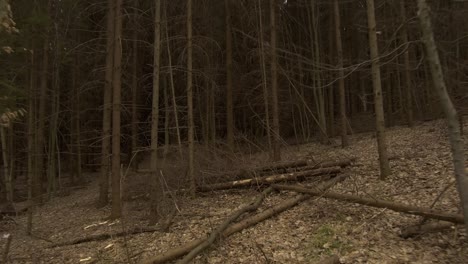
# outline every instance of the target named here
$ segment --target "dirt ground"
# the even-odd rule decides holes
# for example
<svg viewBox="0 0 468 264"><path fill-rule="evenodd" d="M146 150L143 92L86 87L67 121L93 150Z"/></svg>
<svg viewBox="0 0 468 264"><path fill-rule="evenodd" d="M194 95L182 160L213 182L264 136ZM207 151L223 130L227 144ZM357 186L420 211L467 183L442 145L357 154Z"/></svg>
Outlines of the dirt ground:
<svg viewBox="0 0 468 264"><path fill-rule="evenodd" d="M399 236L402 228L419 223L421 218L388 210L314 197L287 211L221 241L195 259L195 263L318 263L327 256L335 254L339 256L342 263L468 263L468 249L467 234L461 225L442 232L427 234L414 238L404 239ZM86 188L73 191L69 196L57 197L34 212L33 238L25 235L26 214L4 219L0 225L1 235L9 234L13 236L9 259L10 263L138 263L148 257L160 254L198 238L204 237L234 210L251 201L259 194L258 190L248 189L221 191L206 193L195 198L179 197L177 204L179 210L168 232L150 232L64 246L52 247L56 244L105 233L111 234L135 228L147 227L148 198L134 187L131 200L124 204L124 218L119 221L106 221L110 208L96 209L94 205L98 194L98 185L96 179ZM392 174L386 181L378 180L379 173L375 139L372 134L359 134L351 136L351 147L344 149L339 148L339 138L333 145L322 145L314 143L286 147L282 150L284 160L307 159L311 161L332 160L355 157L356 161L342 172L347 178L332 189L337 192L377 198L422 207L429 207L446 187L450 186L434 207L437 211L459 213L458 197L454 183L450 150L444 121L434 121L420 124L413 129L398 127L388 130L389 151L393 158L391 162ZM282 192L269 195L261 206L260 212L296 194ZM266 159L265 153L241 157L254 165L263 165ZM6 240L3 235L0 239L0 248L4 248ZM98 176L89 174L90 179ZM465 135L465 147L468 142ZM233 168L241 164L233 164ZM301 182L305 185L311 182Z"/></svg>

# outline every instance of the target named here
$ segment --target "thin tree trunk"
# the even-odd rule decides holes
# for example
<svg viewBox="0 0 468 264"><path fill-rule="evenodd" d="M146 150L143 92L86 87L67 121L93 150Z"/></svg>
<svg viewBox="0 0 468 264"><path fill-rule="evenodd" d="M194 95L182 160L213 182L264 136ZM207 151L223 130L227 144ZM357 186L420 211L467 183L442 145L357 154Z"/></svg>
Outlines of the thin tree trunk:
<svg viewBox="0 0 468 264"><path fill-rule="evenodd" d="M430 67L433 82L435 90L439 98L447 119L449 132L449 137L453 159L454 168L460 200L463 211L465 227L468 229L468 178L465 169L465 161L463 145L463 141L460 135L460 130L457 118L457 113L448 93L446 86L434 37L430 17L429 8L425 0L418 0L419 18L423 36L423 41L425 45L427 60Z"/></svg>
<svg viewBox="0 0 468 264"><path fill-rule="evenodd" d="M178 144L180 157L182 157L182 145L179 124L177 106L176 100L175 89L174 78L172 64L172 58L170 46L169 35L169 28L167 22L167 4L165 5L163 16L164 14L165 28L165 36L167 44L167 53L170 82L171 94L173 111L174 113L174 119L176 127L177 142Z"/></svg>
<svg viewBox="0 0 468 264"><path fill-rule="evenodd" d="M273 123L272 127L273 137L273 161L281 161L280 140L279 113L278 96L277 55L276 50L277 46L276 25L276 4L275 0L270 0L270 19L271 37L270 41L271 49L270 55L271 59L271 75L272 109L272 113Z"/></svg>
<svg viewBox="0 0 468 264"><path fill-rule="evenodd" d="M336 48L338 60L338 70L339 68L338 75L339 98L340 108L340 122L341 128L340 130L342 145L343 148L348 146L349 144L347 133L346 107L345 82L344 78L343 59L343 52L341 35L341 31L340 12L338 0L334 0L333 4L334 4L335 31L335 36Z"/></svg>
<svg viewBox="0 0 468 264"><path fill-rule="evenodd" d="M372 79L374 91L374 100L376 119L377 141L380 166L380 177L382 180L389 176L391 172L388 159L385 131L385 121L384 114L382 93L379 58L375 16L374 0L367 0L367 12L368 18L369 38L370 52L372 63Z"/></svg>
<svg viewBox="0 0 468 264"><path fill-rule="evenodd" d="M35 176L37 172L34 165L35 159L34 155L35 135L36 129L34 121L35 117L34 95L36 94L35 83L36 85L36 71L34 58L34 54L35 53L31 52L31 66L29 84L28 109L29 111L27 120L28 124L27 147L28 152L27 156L28 176L28 200L30 204L32 204L33 194L33 187L35 183ZM32 222L33 206L29 206L28 210L26 232L30 236L32 229Z"/></svg>
<svg viewBox="0 0 468 264"><path fill-rule="evenodd" d="M328 133L330 137L334 137L335 135L335 127L334 122L335 124L334 107L334 85L330 84L327 92L328 98ZM334 44L334 38L336 38L333 33L335 28L334 18L329 17L329 33L328 37L329 41L329 51L330 65L334 64L334 59L333 61L334 56L333 51L335 51ZM335 77L335 75L333 71L329 72L330 80L329 82L331 83ZM334 6L330 8L330 12L334 12Z"/></svg>
<svg viewBox="0 0 468 264"><path fill-rule="evenodd" d="M130 165L133 171L137 171L138 167L138 160L133 158L137 155L138 139L138 95L139 91L138 86L138 48L138 23L138 0L134 0L134 8L133 21L134 27L132 38L133 41L132 46L132 87L131 91L132 95L131 114L131 149L129 157L129 161L134 162Z"/></svg>
<svg viewBox="0 0 468 264"><path fill-rule="evenodd" d="M80 69L79 64L79 60L78 55L74 55L73 64L77 66L72 69L72 106L73 110L71 114L72 115L71 122L71 129L72 127L71 136L72 153L71 157L73 165L74 165L71 169L71 180L74 184L81 179L81 165L80 130L80 97L78 81L78 72Z"/></svg>
<svg viewBox="0 0 468 264"><path fill-rule="evenodd" d="M112 163L111 167L112 179L112 205L110 218L113 219L120 218L122 212L121 189L121 156L121 148L120 144L121 140L121 132L120 128L121 124L121 89L122 41L122 0L116 0L115 5L115 15L114 20L115 32L113 41L114 49L114 62L112 83L113 87L112 92L113 92L112 113Z"/></svg>
<svg viewBox="0 0 468 264"><path fill-rule="evenodd" d="M36 174L37 181L35 181L34 192L34 196L37 202L41 203L42 199L42 184L44 173L44 163L45 159L44 155L45 139L45 129L46 107L46 100L48 84L49 58L49 32L47 32L43 44L42 64L39 96L39 101L37 137L36 154L37 176ZM50 0L49 5L50 7Z"/></svg>
<svg viewBox="0 0 468 264"><path fill-rule="evenodd" d="M408 40L408 27L406 23L407 18L406 17L406 13L405 0L400 0L400 7L401 19L404 26L402 27L401 32L401 36L403 44L405 44L404 61L405 68L404 72L405 84L405 100L406 116L409 128L414 126L413 110L412 101L412 86L410 68L410 53L409 55L410 48Z"/></svg>
<svg viewBox="0 0 468 264"><path fill-rule="evenodd" d="M160 75L160 66L161 44L161 0L154 0L155 8L154 33L154 39L153 78L152 116L151 121L152 126L151 129L151 200L150 221L150 225L153 225L157 223L160 217L159 208L160 201L163 197L163 192L161 183L159 177L158 144L159 111Z"/></svg>
<svg viewBox="0 0 468 264"><path fill-rule="evenodd" d="M169 152L170 142L170 129L169 127L170 123L169 121L170 117L170 113L169 108L170 110L169 101L169 88L167 84L167 80L166 76L164 76L161 81L162 81L162 85L164 90L164 110L165 108L164 115L164 142L163 159L165 163L167 156Z"/></svg>
<svg viewBox="0 0 468 264"><path fill-rule="evenodd" d="M321 71L318 66L321 64L320 50L319 29L319 20L320 12L315 3L311 0L312 10L312 16L313 46L315 61L314 78L316 86L313 90L318 117L318 121L317 123L320 135L320 139L322 144L327 144L329 141L327 132L326 121L325 101L324 90L322 86L322 76ZM318 14L315 13L318 12Z"/></svg>
<svg viewBox="0 0 468 264"><path fill-rule="evenodd" d="M113 63L114 65L114 42L113 44L114 32L115 9L114 4L116 3L112 0L108 0L107 28L106 61L105 76L103 112L103 124L101 152L100 190L98 204L99 208L108 204L109 180L111 145L111 133L112 111Z"/></svg>
<svg viewBox="0 0 468 264"><path fill-rule="evenodd" d="M12 121L8 129L9 145L8 143L9 151L8 149L9 163L10 161L9 168L9 178L11 182L12 186L11 185L12 195L11 193L12 199L14 196L14 184L13 179L15 178L16 168L17 157L16 150L17 152L17 147L16 145L17 141L15 138L15 126L13 122Z"/></svg>
<svg viewBox="0 0 468 264"><path fill-rule="evenodd" d="M258 0L258 6L259 8L258 12L259 18L259 26L258 33L259 37L260 55L260 61L262 77L263 98L264 100L265 122L267 136L269 153L271 159L273 158L271 150L272 150L272 139L271 135L270 116L269 110L270 106L270 96L268 90L267 77L266 66L265 53L263 33L263 22L262 13L261 0Z"/></svg>
<svg viewBox="0 0 468 264"><path fill-rule="evenodd" d="M234 124L233 101L233 95L232 70L232 34L231 23L230 4L230 0L225 0L225 5L226 27L226 92L226 96L227 126L227 142L228 146L232 151L234 148Z"/></svg>
<svg viewBox="0 0 468 264"><path fill-rule="evenodd" d="M5 131L7 127L4 127L2 124L0 127L0 133L1 143L2 153L4 168L4 172L6 191L6 198L8 202L12 203L13 201L13 188L11 176L9 169L9 162L7 149L6 131ZM8 122L11 123L11 121Z"/></svg>
<svg viewBox="0 0 468 264"><path fill-rule="evenodd" d="M186 23L187 29L187 97L188 119L188 134L189 156L188 173L190 180L190 187L191 193L194 197L196 190L196 186L194 166L194 127L193 104L193 78L192 73L193 69L192 46L193 45L192 41L192 0L187 0L187 19Z"/></svg>
<svg viewBox="0 0 468 264"><path fill-rule="evenodd" d="M59 33L57 30L58 27L57 22L54 22L55 33L55 37L53 41L54 49L52 69L52 89L53 89L51 97L51 113L49 127L49 143L48 154L47 177L47 189L48 199L51 199L53 194L56 190L58 157L59 154L57 150L58 143L57 141L58 125L58 121L60 110L60 51L57 47L59 39Z"/></svg>

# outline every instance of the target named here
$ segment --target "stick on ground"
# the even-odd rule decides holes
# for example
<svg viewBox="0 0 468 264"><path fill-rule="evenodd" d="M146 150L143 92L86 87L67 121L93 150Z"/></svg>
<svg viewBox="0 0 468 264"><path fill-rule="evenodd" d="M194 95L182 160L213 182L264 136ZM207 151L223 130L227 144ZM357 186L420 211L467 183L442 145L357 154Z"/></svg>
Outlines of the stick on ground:
<svg viewBox="0 0 468 264"><path fill-rule="evenodd" d="M409 238L418 236L429 233L433 233L443 231L449 229L453 227L453 223L443 222L439 222L441 223L427 223L423 225L410 226L405 228L401 231L400 237L405 238Z"/></svg>
<svg viewBox="0 0 468 264"><path fill-rule="evenodd" d="M324 193L320 190L316 190L295 186L282 185L274 184L272 187L279 190L285 190L308 194L315 196L321 196L327 198L343 201L351 202L368 206L380 208L386 208L398 212L426 217L454 223L460 224L464 222L464 217L459 214L455 214L439 212L431 209L415 207L409 205L399 204L392 202L382 200L367 198L346 194L342 194L331 192Z"/></svg>
<svg viewBox="0 0 468 264"><path fill-rule="evenodd" d="M136 229L124 231L119 232L111 234L107 233L90 236L60 243L55 244L49 247L52 248L80 244L95 241L100 241L119 237L128 235L132 235L144 233L160 231L159 229L155 228L136 228Z"/></svg>
<svg viewBox="0 0 468 264"><path fill-rule="evenodd" d="M324 175L335 175L342 170L338 167L332 167L330 168L323 168L305 171L282 174L263 177L253 178L221 183L199 186L198 191L208 191L228 189L238 188L268 184L287 181L296 181L305 179L309 177Z"/></svg>

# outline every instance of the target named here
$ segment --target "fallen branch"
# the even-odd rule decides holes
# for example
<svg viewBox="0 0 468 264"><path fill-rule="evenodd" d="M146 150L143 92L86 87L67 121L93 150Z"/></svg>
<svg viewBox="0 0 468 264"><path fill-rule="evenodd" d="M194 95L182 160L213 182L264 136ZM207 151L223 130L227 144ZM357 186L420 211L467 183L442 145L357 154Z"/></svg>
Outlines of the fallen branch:
<svg viewBox="0 0 468 264"><path fill-rule="evenodd" d="M262 167L255 168L252 172L269 172L273 171L274 172L278 170L285 170L287 169L300 167L307 166L307 164L308 164L306 160L298 160L300 161L282 162L281 162L277 164L269 165Z"/></svg>
<svg viewBox="0 0 468 264"><path fill-rule="evenodd" d="M303 167L308 165L307 160L301 160L297 161L281 162L279 163L255 168L248 170L241 170L233 172L228 173L217 177L217 178L228 179L243 179L256 177L264 175L268 175L281 173L285 173L288 169L295 168Z"/></svg>
<svg viewBox="0 0 468 264"><path fill-rule="evenodd" d="M194 258L202 251L214 243L216 239L220 237L222 233L227 229L229 225L235 221L242 215L248 212L256 210L261 204L265 198L269 193L273 191L273 188L270 187L262 192L263 193L257 197L253 202L241 208L235 212L229 217L214 231L211 234L208 238L196 247L190 251L190 253L185 256L182 260L177 263L181 264L185 264L190 262Z"/></svg>
<svg viewBox="0 0 468 264"><path fill-rule="evenodd" d="M310 198L311 196L301 194L289 199L288 199L281 203L262 212L247 218L231 226L222 232L220 237L225 238L235 233L255 225L284 211L285 211ZM173 260L183 256L204 242L207 239L199 239L190 242L178 248L169 251L163 254L153 257L151 257L143 261L143 263L152 264L158 264ZM340 181L344 180L345 176L337 177L321 184L317 189L325 190L331 187Z"/></svg>
<svg viewBox="0 0 468 264"><path fill-rule="evenodd" d="M428 223L423 225L419 225L411 226L404 228L401 232L400 237L405 238L409 238L422 235L428 233L433 233L445 230L453 227L453 223L443 222L439 223Z"/></svg>
<svg viewBox="0 0 468 264"><path fill-rule="evenodd" d="M270 184L278 182L289 181L297 181L305 179L305 178L314 176L336 174L340 172L340 168L336 167L331 168L324 168L306 171L296 172L263 177L253 178L221 183L206 185L199 186L197 190L204 192L208 191L228 189L244 187L253 186L259 186L266 184Z"/></svg>
<svg viewBox="0 0 468 264"><path fill-rule="evenodd" d="M321 168L339 167L343 168L348 166L352 164L351 163L355 161L355 158L348 158L350 159L346 159L335 161L330 161L320 162L316 164L309 166L299 167L295 168L291 168L286 171L290 172L295 172L300 171L313 170Z"/></svg>
<svg viewBox="0 0 468 264"><path fill-rule="evenodd" d="M305 195L300 195L289 199L276 206L269 209L258 214L248 218L230 227L223 232L221 237L225 238L235 233L254 225L275 215L288 209L309 198L311 196ZM199 245L205 241L205 239L199 239L188 243L178 248L169 251L163 254L148 259L142 262L147 263L157 264L164 263L168 261L176 259L186 254Z"/></svg>
<svg viewBox="0 0 468 264"><path fill-rule="evenodd" d="M77 239L70 241L55 244L49 247L52 248L66 246L74 245L79 244L96 241L100 241L115 238L129 235L133 235L137 234L154 232L159 231L159 229L153 228L136 228L132 230L122 231L115 233L110 234L108 233L100 234Z"/></svg>
<svg viewBox="0 0 468 264"><path fill-rule="evenodd" d="M398 204L382 200L367 198L365 198L347 194L342 194L331 192L323 193L319 190L310 189L297 186L280 185L274 184L272 187L279 190L285 190L308 194L316 196L323 196L323 197L337 200L351 202L374 207L381 208L386 208L398 212L421 216L434 219L460 224L464 223L464 217L459 214L453 214L440 212L430 209L411 206L402 204Z"/></svg>

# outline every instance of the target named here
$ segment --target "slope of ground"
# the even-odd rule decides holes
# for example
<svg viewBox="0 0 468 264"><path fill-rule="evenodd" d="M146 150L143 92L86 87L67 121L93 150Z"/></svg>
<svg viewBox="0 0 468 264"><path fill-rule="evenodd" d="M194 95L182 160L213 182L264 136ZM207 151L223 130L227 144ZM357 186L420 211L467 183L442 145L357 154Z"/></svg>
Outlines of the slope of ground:
<svg viewBox="0 0 468 264"><path fill-rule="evenodd" d="M420 218L390 211L320 198L313 198L277 216L225 239L195 259L195 263L316 263L328 255L337 254L343 263L465 263L468 259L468 247L465 230L461 227L409 239L399 238L401 228L418 223ZM132 188L134 198L125 203L123 220L111 222L105 220L110 208L98 209L94 207L98 192L97 182L87 188L75 191L68 197L58 197L35 211L34 218L34 238L24 235L26 216L22 215L3 221L0 227L3 234L9 233L13 235L9 258L12 263L138 263L146 257L159 254L197 238L205 236L237 208L250 201L258 194L257 190L235 190L207 193L196 198L180 197L176 203L180 210L168 232L151 232L65 246L51 247L54 243L60 243L103 233L113 233L147 226L148 203L143 189ZM349 178L332 189L337 192L378 198L428 208L437 197L442 196L433 208L445 212L460 212L453 177L451 158L444 121L422 123L413 129L400 127L389 129L388 134L389 150L392 158L391 165L393 173L385 182L378 180L379 173L375 139L371 134L360 134L352 136L350 148L342 149L336 144L329 146L314 144L291 146L284 149L284 160L308 159L317 161L353 157L357 159L353 166L342 171ZM269 195L260 210L264 210L295 194L282 192ZM257 154L242 158L252 164L261 165L266 159L266 154ZM0 237L0 248L4 247L6 239ZM127 180L137 176L129 175Z"/></svg>

